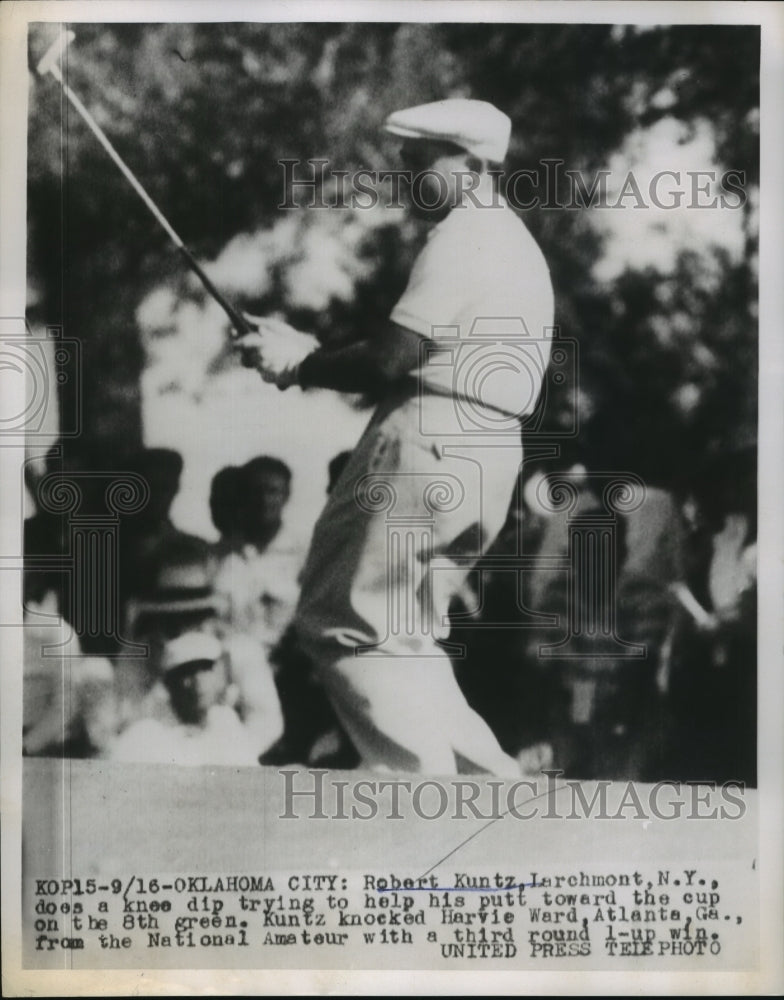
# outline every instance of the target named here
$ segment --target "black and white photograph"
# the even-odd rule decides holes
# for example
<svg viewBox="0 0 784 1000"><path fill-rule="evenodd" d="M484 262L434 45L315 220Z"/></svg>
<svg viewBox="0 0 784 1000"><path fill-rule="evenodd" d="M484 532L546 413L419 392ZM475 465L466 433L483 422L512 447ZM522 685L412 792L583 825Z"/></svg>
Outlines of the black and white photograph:
<svg viewBox="0 0 784 1000"><path fill-rule="evenodd" d="M2 649L3 979L7 996L344 993L767 994L782 989L782 394L782 126L784 7L778 4L424 2L414 3L6 3L2 17L2 189L0 645Z"/></svg>

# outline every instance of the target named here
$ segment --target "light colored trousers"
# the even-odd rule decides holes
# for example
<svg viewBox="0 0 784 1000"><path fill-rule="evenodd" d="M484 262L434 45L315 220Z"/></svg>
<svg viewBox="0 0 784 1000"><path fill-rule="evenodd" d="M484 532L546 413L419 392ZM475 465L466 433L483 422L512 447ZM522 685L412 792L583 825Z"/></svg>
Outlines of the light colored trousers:
<svg viewBox="0 0 784 1000"><path fill-rule="evenodd" d="M504 523L523 456L519 433L499 438L480 434L469 439L459 426L452 398L402 393L379 406L331 495L316 525L303 575L301 597L295 619L299 636L313 660L325 690L366 768L439 774L483 772L512 777L520 775L517 763L504 753L486 722L468 705L456 681L450 659L437 640L447 637L449 601Z"/></svg>

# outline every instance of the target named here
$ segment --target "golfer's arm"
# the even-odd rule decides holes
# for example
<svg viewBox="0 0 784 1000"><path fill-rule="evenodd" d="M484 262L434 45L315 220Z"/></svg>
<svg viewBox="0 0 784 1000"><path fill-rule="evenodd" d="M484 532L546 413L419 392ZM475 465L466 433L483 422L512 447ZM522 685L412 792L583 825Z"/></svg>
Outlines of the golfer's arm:
<svg viewBox="0 0 784 1000"><path fill-rule="evenodd" d="M349 392L363 392L383 388L397 381L420 365L420 354L422 339L418 334L391 322L378 338L369 338L334 349L321 348L307 356L299 367L298 382L302 387L320 387Z"/></svg>

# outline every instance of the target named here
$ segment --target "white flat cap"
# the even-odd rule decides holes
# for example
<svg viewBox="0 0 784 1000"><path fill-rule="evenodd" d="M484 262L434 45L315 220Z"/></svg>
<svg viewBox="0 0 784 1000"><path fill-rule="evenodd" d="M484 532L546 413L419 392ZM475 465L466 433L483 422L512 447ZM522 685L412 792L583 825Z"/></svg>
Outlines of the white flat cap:
<svg viewBox="0 0 784 1000"><path fill-rule="evenodd" d="M489 102L469 99L449 99L421 105L394 112L387 119L384 125L385 130L395 135L408 138L418 138L450 142L483 159L501 161L506 156L511 130L511 119Z"/></svg>
<svg viewBox="0 0 784 1000"><path fill-rule="evenodd" d="M205 661L214 662L221 657L223 649L219 640L213 636L206 633L193 631L185 633L166 643L163 651L162 664L163 671L167 672L190 663Z"/></svg>

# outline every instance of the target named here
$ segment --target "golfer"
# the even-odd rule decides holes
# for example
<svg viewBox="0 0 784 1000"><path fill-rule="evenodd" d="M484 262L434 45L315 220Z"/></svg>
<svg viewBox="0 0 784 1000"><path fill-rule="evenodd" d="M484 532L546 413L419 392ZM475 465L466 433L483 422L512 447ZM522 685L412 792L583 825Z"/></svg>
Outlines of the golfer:
<svg viewBox="0 0 784 1000"><path fill-rule="evenodd" d="M354 392L373 390L381 401L318 519L304 572L295 625L334 707L366 768L434 774L483 773L516 778L521 770L460 692L446 648L449 602L503 525L522 460L520 420L535 408L549 354L547 336L553 324L553 296L547 265L534 239L494 188L492 170L505 158L512 124L507 116L487 102L455 98L392 113L385 130L403 139L401 157L410 178L409 199L412 212L434 224L414 264L408 285L384 327L345 347L313 349L314 340L273 319L257 319L257 330L237 342L252 357L263 377L284 389L294 384Z"/></svg>

